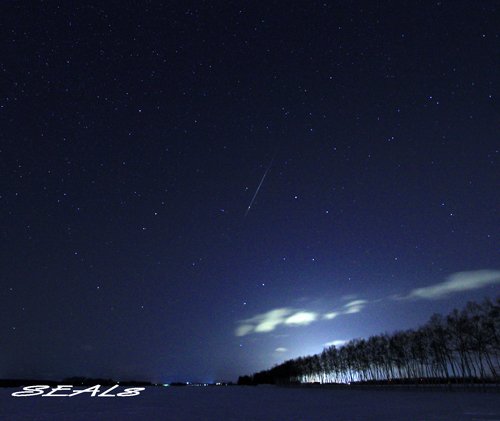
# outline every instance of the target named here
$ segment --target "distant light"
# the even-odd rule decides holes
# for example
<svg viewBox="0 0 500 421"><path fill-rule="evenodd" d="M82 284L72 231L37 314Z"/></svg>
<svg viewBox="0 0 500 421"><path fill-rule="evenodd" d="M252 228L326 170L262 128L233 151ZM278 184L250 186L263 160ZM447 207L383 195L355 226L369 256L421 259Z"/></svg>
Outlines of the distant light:
<svg viewBox="0 0 500 421"><path fill-rule="evenodd" d="M165 387L169 387L171 385L167 383L166 383L162 385Z"/></svg>

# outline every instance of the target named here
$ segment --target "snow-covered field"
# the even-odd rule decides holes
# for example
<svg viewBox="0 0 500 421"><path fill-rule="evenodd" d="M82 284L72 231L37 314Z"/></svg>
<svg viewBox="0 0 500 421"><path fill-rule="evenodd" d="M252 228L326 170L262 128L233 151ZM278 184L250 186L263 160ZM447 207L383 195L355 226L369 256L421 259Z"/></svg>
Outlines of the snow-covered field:
<svg viewBox="0 0 500 421"><path fill-rule="evenodd" d="M469 420L500 420L500 394L496 392L483 393L462 391L394 390L345 390L314 388L242 387L181 387L173 388L151 387L143 391L139 396L118 398L100 398L87 396L63 397L45 397L13 398L11 393L22 389L0 389L0 420L10 421L21 420L45 420L49 421L68 420L94 421L99 420L139 420L144 421L167 420L254 420L263 421L270 420L299 421L328 420L426 420L452 421Z"/></svg>

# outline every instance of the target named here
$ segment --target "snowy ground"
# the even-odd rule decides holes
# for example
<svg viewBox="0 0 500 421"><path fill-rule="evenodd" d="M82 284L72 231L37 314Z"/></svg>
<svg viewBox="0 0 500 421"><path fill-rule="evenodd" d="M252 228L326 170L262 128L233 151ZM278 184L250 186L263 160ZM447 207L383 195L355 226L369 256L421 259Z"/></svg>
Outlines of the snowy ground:
<svg viewBox="0 0 500 421"><path fill-rule="evenodd" d="M277 420L281 421L348 420L409 420L441 421L480 420L500 420L500 394L496 392L485 393L461 391L375 390L338 390L315 388L242 387L189 387L165 388L148 388L138 396L123 398L100 398L87 396L63 397L44 397L14 398L11 393L22 389L0 389L0 420L58 421L134 420L148 421L163 420L254 420L258 421Z"/></svg>

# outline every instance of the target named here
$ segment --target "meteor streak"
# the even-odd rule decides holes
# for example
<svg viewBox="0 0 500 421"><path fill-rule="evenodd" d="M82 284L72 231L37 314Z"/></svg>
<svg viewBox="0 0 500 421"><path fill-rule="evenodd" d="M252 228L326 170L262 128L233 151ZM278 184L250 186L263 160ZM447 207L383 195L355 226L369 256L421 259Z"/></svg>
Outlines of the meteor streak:
<svg viewBox="0 0 500 421"><path fill-rule="evenodd" d="M262 177L258 186L253 196L251 201L246 210L244 217L246 217L250 210L253 204L254 200L255 200L262 185L273 163L274 159L274 155L270 162Z"/></svg>

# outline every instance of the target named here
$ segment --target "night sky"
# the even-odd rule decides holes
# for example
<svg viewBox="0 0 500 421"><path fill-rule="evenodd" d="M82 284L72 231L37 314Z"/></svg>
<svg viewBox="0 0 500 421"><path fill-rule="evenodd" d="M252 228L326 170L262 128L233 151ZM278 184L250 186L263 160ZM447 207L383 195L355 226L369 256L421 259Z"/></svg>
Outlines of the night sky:
<svg viewBox="0 0 500 421"><path fill-rule="evenodd" d="M499 56L499 1L367 1L156 2L117 2L2 1L0 13L0 377L59 378L85 376L161 381L190 380L206 381L231 380L294 357L320 352L326 344L422 325L434 312L445 313L470 301L499 295L498 218Z"/></svg>

